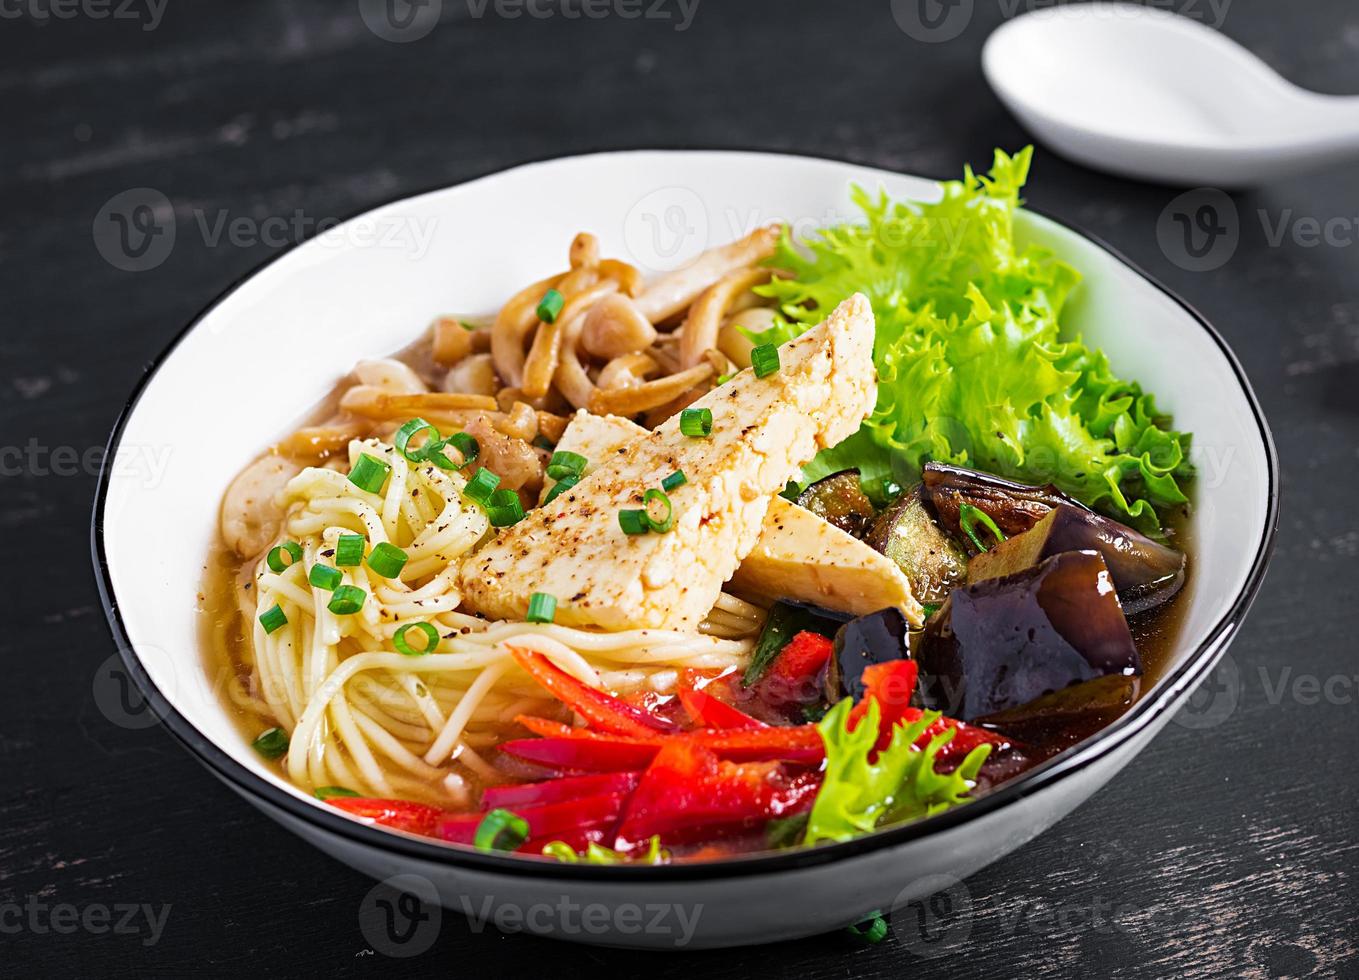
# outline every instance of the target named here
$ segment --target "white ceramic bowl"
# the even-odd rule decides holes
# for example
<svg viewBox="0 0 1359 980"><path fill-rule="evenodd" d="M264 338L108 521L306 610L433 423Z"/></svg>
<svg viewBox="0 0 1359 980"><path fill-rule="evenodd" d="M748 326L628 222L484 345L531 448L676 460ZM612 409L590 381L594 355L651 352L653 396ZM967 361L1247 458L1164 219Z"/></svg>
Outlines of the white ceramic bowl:
<svg viewBox="0 0 1359 980"><path fill-rule="evenodd" d="M1278 468L1267 426L1239 365L1217 333L1187 306L1098 244L1044 217L1023 215L1022 234L1056 248L1087 277L1073 301L1070 320L1089 342L1105 349L1120 374L1140 380L1193 436L1199 469L1189 601L1174 663L1154 690L1100 734L978 801L933 819L838 845L709 863L666 867L582 867L476 852L366 827L315 801L265 766L238 733L201 665L195 595L215 531L219 497L235 472L329 391L358 358L401 349L438 313L494 310L513 290L562 266L570 237L583 228L597 233L604 249L655 272L774 219L802 228L854 216L847 194L851 181L923 200L938 195L934 182L832 161L777 155L713 152L631 152L584 156L530 165L384 206L282 255L217 300L150 369L115 430L96 505L92 543L106 610L131 674L171 732L230 788L316 846L378 878L405 874L445 905L539 932L582 941L635 946L720 946L779 940L831 930L959 880L1030 839L1069 812L1136 756L1219 659L1261 582L1277 518ZM687 910L686 927L675 917L652 925L651 906ZM596 910L589 926L580 920L585 906Z"/></svg>

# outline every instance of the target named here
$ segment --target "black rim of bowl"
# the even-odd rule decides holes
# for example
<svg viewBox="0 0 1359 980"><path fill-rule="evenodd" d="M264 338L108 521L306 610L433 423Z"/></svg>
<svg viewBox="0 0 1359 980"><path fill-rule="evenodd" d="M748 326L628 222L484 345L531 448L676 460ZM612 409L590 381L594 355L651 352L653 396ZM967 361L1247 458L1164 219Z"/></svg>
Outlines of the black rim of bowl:
<svg viewBox="0 0 1359 980"><path fill-rule="evenodd" d="M1268 473L1267 516L1254 559L1242 589L1202 642L1121 717L1079 744L971 803L921 821L879 831L846 842L707 861L657 866L568 864L522 855L489 853L382 829L289 794L230 757L174 708L152 682L132 647L114 591L104 543L104 515L112 464L128 422L142 396L162 365L191 331L232 294L298 246L290 245L237 280L190 321L148 366L125 405L109 439L97 486L91 530L91 547L101 602L124 666L163 725L202 763L244 795L261 799L292 816L355 843L417 859L512 876L625 883L693 881L775 873L836 862L936 834L1003 809L1095 763L1153 724L1182 692L1195 686L1219 660L1259 591L1273 548L1279 513L1278 458L1272 435L1240 362L1221 335L1200 312L1100 238L1041 211L1025 209L1095 244L1172 300L1207 333L1222 353L1251 409L1265 450ZM853 162L802 154L720 150L691 152L705 154L757 155L861 166ZM531 164L618 154L607 152L529 162L482 176L498 176ZM418 196L408 194L368 208L353 217ZM618 153L681 153L685 150L618 151ZM433 188L436 192L470 182Z"/></svg>

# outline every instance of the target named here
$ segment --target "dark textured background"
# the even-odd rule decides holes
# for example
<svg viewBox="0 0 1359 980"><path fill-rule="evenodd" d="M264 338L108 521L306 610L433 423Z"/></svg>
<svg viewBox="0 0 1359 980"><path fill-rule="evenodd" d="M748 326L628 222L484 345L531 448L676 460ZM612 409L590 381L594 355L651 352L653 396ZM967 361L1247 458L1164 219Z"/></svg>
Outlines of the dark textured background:
<svg viewBox="0 0 1359 980"><path fill-rule="evenodd" d="M1244 226L1237 254L1216 272L1183 272L1158 249L1155 222L1178 192L1100 176L1041 153L1031 184L1032 203L1109 241L1205 312L1235 347L1265 407L1283 457L1284 509L1272 574L1232 653L1235 675L1220 673L1194 717L1212 724L1172 725L1111 785L1052 831L969 880L970 936L933 959L899 936L867 949L834 935L769 949L645 957L475 931L448 915L433 950L404 962L369 953L356 916L371 883L291 837L224 790L161 730L112 725L91 694L112 646L89 573L87 524L95 475L58 462L101 445L143 368L204 304L276 250L205 245L191 214L348 216L376 203L530 160L600 148L661 146L757 148L807 152L936 176L987 163L992 146L1019 147L1026 139L982 82L979 46L1016 0L977 0L975 20L951 43L922 44L897 28L888 2L810 3L703 0L686 32L672 21L473 18L465 0L447 0L439 28L415 44L385 43L363 26L355 0L241 0L211 5L170 0L160 21L6 16L0 23L0 450L10 449L1 481L0 773L0 975L367 974L741 977L769 973L816 977L1080 977L1359 976L1359 818L1355 488L1359 480L1359 168L1279 184L1237 198ZM1328 93L1359 92L1359 10L1351 0L1234 0L1223 28L1296 82ZM180 238L167 262L146 273L120 272L92 244L92 219L109 197L132 187L154 187L175 202ZM55 902L86 911L130 902L170 907L163 936L41 931ZM1271 244L1255 214L1263 208L1271 221L1346 219L1349 245Z"/></svg>

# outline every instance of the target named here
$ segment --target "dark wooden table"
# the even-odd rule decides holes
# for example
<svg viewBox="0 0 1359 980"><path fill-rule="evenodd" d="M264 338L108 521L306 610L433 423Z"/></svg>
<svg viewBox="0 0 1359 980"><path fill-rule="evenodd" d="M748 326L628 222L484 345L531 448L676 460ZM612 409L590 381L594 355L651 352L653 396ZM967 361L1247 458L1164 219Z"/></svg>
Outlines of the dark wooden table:
<svg viewBox="0 0 1359 980"><path fill-rule="evenodd" d="M1284 465L1284 511L1272 574L1232 653L1240 696L1233 709L1171 726L1112 784L1056 828L967 882L972 911L941 956L899 932L872 949L835 935L772 948L659 957L611 952L474 929L448 915L433 949L414 960L390 960L368 949L357 915L371 882L308 847L224 790L162 731L114 725L98 706L99 671L113 650L90 574L87 525L100 447L145 364L216 294L277 251L267 243L211 242L194 215L346 217L378 202L544 157L615 147L734 147L806 152L943 177L1027 139L985 86L977 66L981 41L1024 0L976 0L971 21L925 42L907 4L741 2L645 0L664 20L605 3L606 17L520 16L471 0L447 1L435 30L406 44L381 40L351 0L240 0L226 5L76 0L62 19L25 0L0 10L0 465L0 670L0 974L8 976L393 975L940 977L1359 977L1359 600L1359 168L1287 182L1236 197L1242 228L1237 252L1213 271L1189 271L1157 245L1157 221L1179 191L1102 177L1041 152L1030 189L1031 203L1106 239L1205 312L1236 347L1272 424ZM1347 0L1202 0L1178 5L1211 21L1226 6L1224 29L1296 82L1329 93L1359 92L1359 8ZM102 259L91 233L94 216L116 194L138 186L160 190L177 208L174 252L152 270L129 273Z"/></svg>

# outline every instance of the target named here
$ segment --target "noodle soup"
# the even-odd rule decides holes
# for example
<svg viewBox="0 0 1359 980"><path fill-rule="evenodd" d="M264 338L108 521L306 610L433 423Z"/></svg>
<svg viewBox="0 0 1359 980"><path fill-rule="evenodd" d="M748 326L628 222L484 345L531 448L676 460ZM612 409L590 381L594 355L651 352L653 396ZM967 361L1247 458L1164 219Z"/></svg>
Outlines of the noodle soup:
<svg viewBox="0 0 1359 980"><path fill-rule="evenodd" d="M210 557L202 601L206 661L254 746L294 782L359 820L452 843L563 861L671 861L839 840L962 805L1094 732L1124 711L1165 665L1186 575L1180 438L1134 383L1114 379L1099 353L1057 338L1061 298L1076 276L1049 257L1015 253L1033 294L1013 298L1016 272L988 304L984 276L955 295L877 296L873 277L818 284L837 248L847 270L861 253L854 228L825 233L821 268L800 264L782 229L770 226L650 283L583 232L570 244L566 271L527 286L491 318L438 316L418 341L395 357L362 360L310 420L245 469L223 497L221 547ZM1031 396L1017 364L1014 398L1039 397L1034 413L941 435L919 388L903 388L897 363L998 335L984 316L1028 322L1066 393ZM1034 441L1059 403L1082 426L1107 475L1094 482L1076 465L1055 465L1037 481L1033 462L1004 441L1007 427ZM1004 173L1028 159L1000 157L990 182L962 181L941 205L909 207L892 220L929 222L932 207L1014 208ZM883 326L906 311L917 322L965 295L972 311L905 336ZM929 397L967 407L966 368L939 375ZM991 469L963 466L948 453L995 461ZM900 418L922 417L911 450Z"/></svg>

